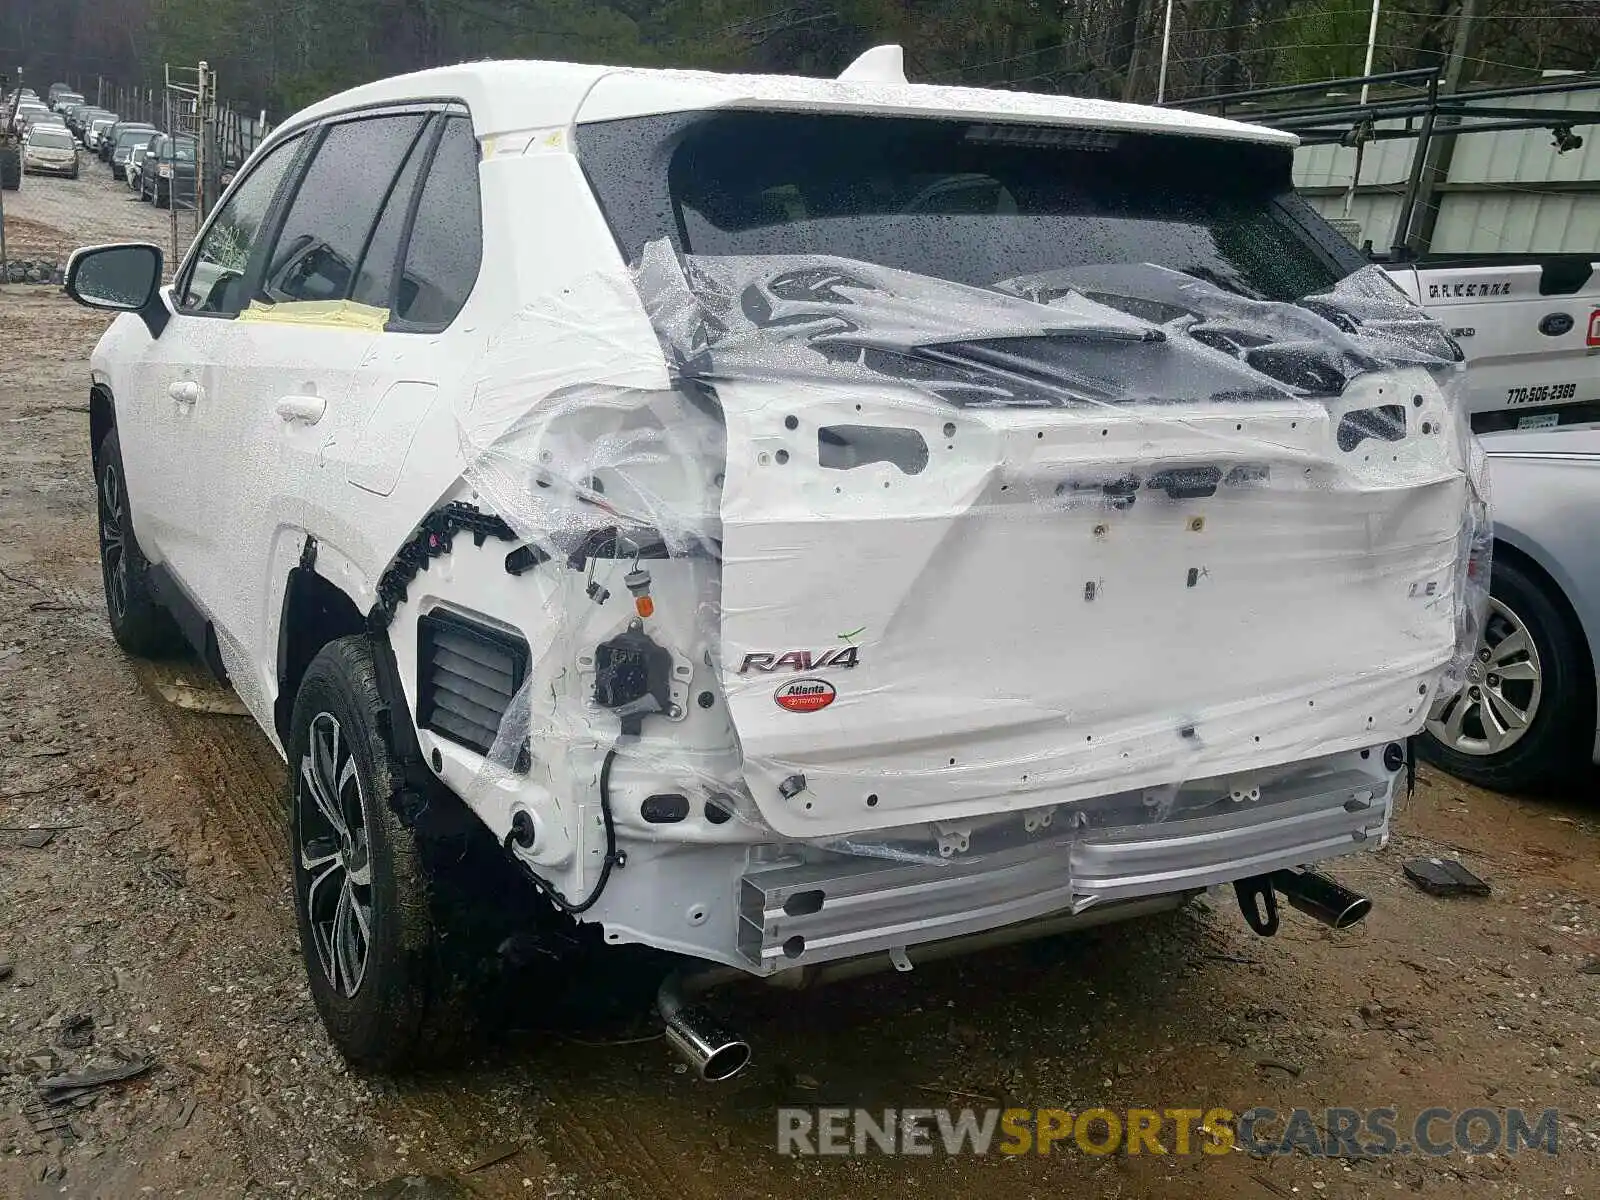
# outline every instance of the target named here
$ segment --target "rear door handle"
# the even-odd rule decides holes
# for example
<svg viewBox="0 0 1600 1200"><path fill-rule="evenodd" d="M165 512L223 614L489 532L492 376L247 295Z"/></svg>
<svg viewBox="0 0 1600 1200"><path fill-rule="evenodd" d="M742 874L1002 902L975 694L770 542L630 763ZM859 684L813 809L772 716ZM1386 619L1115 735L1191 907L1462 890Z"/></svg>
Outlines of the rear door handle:
<svg viewBox="0 0 1600 1200"><path fill-rule="evenodd" d="M183 405L193 405L203 397L203 390L200 384L194 381L180 381L172 383L169 387L169 397L174 401Z"/></svg>
<svg viewBox="0 0 1600 1200"><path fill-rule="evenodd" d="M324 398L313 395L287 395L279 398L276 404L276 413L286 421L303 423L313 425L320 421L326 411L326 402Z"/></svg>

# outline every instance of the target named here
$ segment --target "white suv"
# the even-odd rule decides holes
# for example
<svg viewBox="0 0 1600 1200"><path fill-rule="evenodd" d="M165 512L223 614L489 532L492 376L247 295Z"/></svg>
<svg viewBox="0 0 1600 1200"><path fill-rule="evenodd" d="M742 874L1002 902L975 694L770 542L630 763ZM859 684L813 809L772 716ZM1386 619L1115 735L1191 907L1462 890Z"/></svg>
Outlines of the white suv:
<svg viewBox="0 0 1600 1200"><path fill-rule="evenodd" d="M124 310L94 352L91 412L110 623L129 652L163 652L180 632L235 689L289 761L296 893L312 991L336 1041L354 1061L393 1066L435 1047L449 985L445 860L475 839L547 897L526 914L683 957L660 997L671 1040L707 1078L733 1074L749 1051L686 999L729 976L822 977L1169 908L1208 886L1233 882L1254 928L1276 929L1276 894L1338 926L1368 906L1306 865L1383 845L1409 739L1474 630L1470 551L1488 535L1470 443L1453 396L1460 350L1291 192L1288 135L1192 114L1050 96L907 84L884 47L835 80L707 75L554 63L486 62L389 79L333 97L288 120L252 155L167 288L155 246L92 247L73 257L68 288L84 304Z"/></svg>

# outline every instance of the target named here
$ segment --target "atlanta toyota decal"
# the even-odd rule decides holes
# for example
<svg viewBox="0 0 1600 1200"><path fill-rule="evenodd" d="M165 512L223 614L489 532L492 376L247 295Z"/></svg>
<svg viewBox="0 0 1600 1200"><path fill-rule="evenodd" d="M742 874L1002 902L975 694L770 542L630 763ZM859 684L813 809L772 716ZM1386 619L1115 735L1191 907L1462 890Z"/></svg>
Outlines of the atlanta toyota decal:
<svg viewBox="0 0 1600 1200"><path fill-rule="evenodd" d="M837 694L833 685L825 680L814 678L805 678L784 683L775 693L774 698L779 707L791 712L806 713L818 711L831 705Z"/></svg>

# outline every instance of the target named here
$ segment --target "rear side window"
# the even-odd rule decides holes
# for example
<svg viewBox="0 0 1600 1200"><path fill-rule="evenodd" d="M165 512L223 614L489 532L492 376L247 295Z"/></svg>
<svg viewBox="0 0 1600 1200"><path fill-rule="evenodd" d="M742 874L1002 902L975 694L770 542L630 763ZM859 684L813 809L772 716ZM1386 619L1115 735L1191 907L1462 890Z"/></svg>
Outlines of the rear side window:
<svg viewBox="0 0 1600 1200"><path fill-rule="evenodd" d="M468 118L453 115L447 118L418 204L407 248L394 311L396 318L410 328L439 330L451 323L473 289L481 263L481 226L477 142Z"/></svg>
<svg viewBox="0 0 1600 1200"><path fill-rule="evenodd" d="M413 144L399 173L392 182L378 221L372 232L362 257L351 298L357 302L380 308L391 308L398 257L416 195L416 185L431 152L431 138L423 135Z"/></svg>
<svg viewBox="0 0 1600 1200"><path fill-rule="evenodd" d="M273 302L344 300L351 295L362 255L394 179L416 141L426 118L423 114L404 114L344 122L330 127L300 181L269 256L261 288L265 298Z"/></svg>
<svg viewBox="0 0 1600 1200"><path fill-rule="evenodd" d="M1292 191L1287 148L1189 137L919 118L738 112L712 115L645 118L580 126L578 148L608 217L631 258L651 239L670 236L687 252L710 255L826 255L853 259L980 287L1070 279L1086 268L1150 262L1182 271L1239 294L1288 301L1325 289L1348 270L1307 239L1279 202Z"/></svg>

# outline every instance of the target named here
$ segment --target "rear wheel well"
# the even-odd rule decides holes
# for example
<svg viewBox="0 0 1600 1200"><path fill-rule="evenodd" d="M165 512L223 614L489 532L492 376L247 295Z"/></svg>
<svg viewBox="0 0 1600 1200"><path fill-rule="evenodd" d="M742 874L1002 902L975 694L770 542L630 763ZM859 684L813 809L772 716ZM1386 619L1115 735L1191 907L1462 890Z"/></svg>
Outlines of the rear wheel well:
<svg viewBox="0 0 1600 1200"><path fill-rule="evenodd" d="M326 644L342 637L364 633L367 627L365 619L355 604L342 590L309 567L298 566L290 571L286 585L279 628L277 661L278 693L274 708L274 724L281 743L287 747L295 701L302 680L311 663Z"/></svg>

